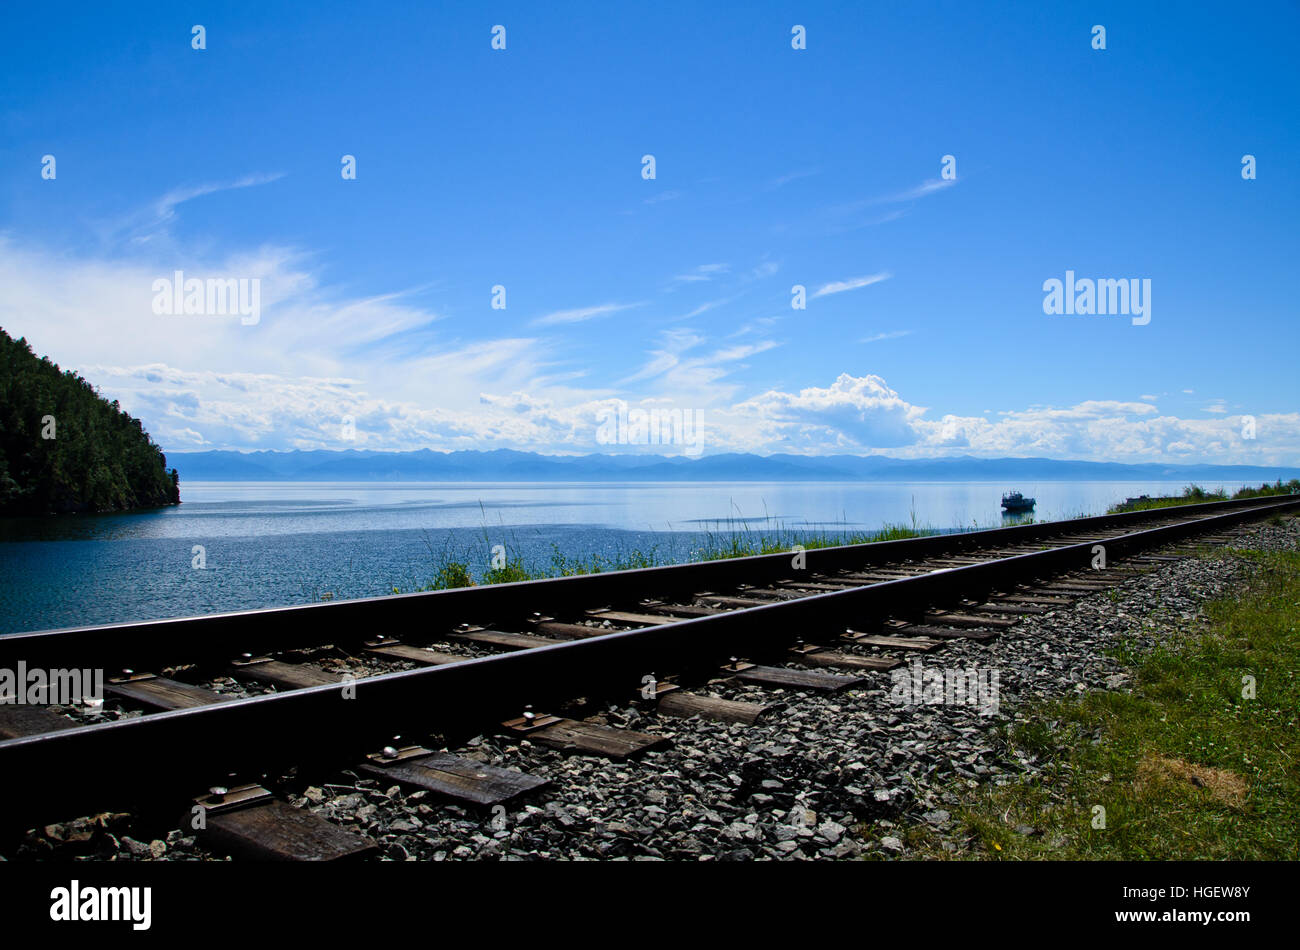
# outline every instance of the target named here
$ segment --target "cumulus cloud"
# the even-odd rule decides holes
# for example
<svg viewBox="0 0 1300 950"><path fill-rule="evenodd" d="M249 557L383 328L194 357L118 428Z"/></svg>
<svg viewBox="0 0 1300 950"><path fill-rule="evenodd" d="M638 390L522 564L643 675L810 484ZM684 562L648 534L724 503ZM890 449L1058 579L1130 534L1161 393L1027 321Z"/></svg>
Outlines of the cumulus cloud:
<svg viewBox="0 0 1300 950"><path fill-rule="evenodd" d="M272 374L195 372L154 364L131 367L87 366L104 390L150 421L151 432L169 450L220 448L520 449L551 453L610 451L596 439L602 413L622 401L698 412L708 451L880 454L917 458L959 454L985 457L1030 456L1137 462L1214 461L1271 464L1300 454L1300 413L1257 416L1258 439L1243 441L1240 417L1189 420L1157 415L1149 404L1104 400L1002 413L997 419L949 414L928 419L928 410L907 401L879 377L842 374L828 387L808 387L795 392L771 390L739 402L706 404L673 387L658 388L655 395L545 397L523 390L478 393L472 406L456 408L378 396L358 380L342 377L283 377ZM660 353L671 365L638 375L642 380L676 373L683 379L709 375L758 352L757 346L723 348L683 359L703 341L684 337ZM356 442L340 441L345 416L355 420Z"/></svg>
<svg viewBox="0 0 1300 950"><path fill-rule="evenodd" d="M771 390L736 406L736 412L755 414L772 440L785 447L805 449L867 449L911 445L918 439L913 424L925 411L907 403L878 376L855 377L842 373L828 388L809 387L794 393Z"/></svg>
<svg viewBox="0 0 1300 950"><path fill-rule="evenodd" d="M441 314L416 303L413 291L350 298L321 285L307 253L273 246L215 258L168 253L167 259L81 260L21 247L0 235L0 325L84 375L142 420L167 451L222 448L521 449L543 452L609 451L596 438L602 413L618 402L698 412L708 452L886 453L899 456L1038 456L1136 462L1203 461L1294 465L1300 456L1300 413L1255 414L1256 439L1242 439L1242 419L1216 400L1194 420L1160 413L1151 394L1135 400L1101 398L972 417L935 413L898 393L880 376L842 373L825 385L757 389L744 371L781 342L762 338L777 318L752 319L720 344L693 324L662 331L625 378L581 387L584 372L563 364L549 340L527 335L463 340L447 332ZM188 276L261 279L263 319L247 327L236 317L157 315L151 307L153 281L180 269ZM608 304L547 315L553 324L579 322L634 305ZM823 287L828 294L863 285L875 278L856 278ZM356 441L343 440L345 418L355 425Z"/></svg>

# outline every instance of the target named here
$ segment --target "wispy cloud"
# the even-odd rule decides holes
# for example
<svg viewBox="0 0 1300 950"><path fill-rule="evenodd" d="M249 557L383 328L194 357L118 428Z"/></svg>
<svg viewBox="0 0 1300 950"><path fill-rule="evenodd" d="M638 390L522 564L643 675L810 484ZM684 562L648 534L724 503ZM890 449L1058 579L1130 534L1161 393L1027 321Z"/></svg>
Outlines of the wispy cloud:
<svg viewBox="0 0 1300 950"><path fill-rule="evenodd" d="M777 177L768 183L767 188L769 190L777 189L793 181L822 174L820 168L809 169L797 171Z"/></svg>
<svg viewBox="0 0 1300 950"><path fill-rule="evenodd" d="M829 235L841 235L869 227L880 225L902 218L908 213L907 208L898 207L881 214L863 219L829 227L826 232Z"/></svg>
<svg viewBox="0 0 1300 950"><path fill-rule="evenodd" d="M643 200L644 204L650 205L668 201L675 200L682 197L682 193L675 190L668 190L652 196Z"/></svg>
<svg viewBox="0 0 1300 950"><path fill-rule="evenodd" d="M738 297L730 297L704 302L687 313L679 317L674 320L686 320L691 319L718 307L734 301Z"/></svg>
<svg viewBox="0 0 1300 950"><path fill-rule="evenodd" d="M681 362L681 354L700 345L706 338L702 335L689 329L682 328L664 331L661 335L659 346L649 352L649 358L639 370L621 380L621 385L655 377L671 370Z"/></svg>
<svg viewBox="0 0 1300 950"><path fill-rule="evenodd" d="M879 199L877 203L893 203L914 200L948 188L956 184L956 179L929 179L906 191Z"/></svg>
<svg viewBox="0 0 1300 950"><path fill-rule="evenodd" d="M729 273L729 264L723 263L701 264L686 273L676 275L672 279L672 284L684 283L707 282Z"/></svg>
<svg viewBox="0 0 1300 950"><path fill-rule="evenodd" d="M895 330L876 334L862 339L858 342L865 343L871 343L886 340L904 337L914 332L910 330Z"/></svg>
<svg viewBox="0 0 1300 950"><path fill-rule="evenodd" d="M774 316L757 318L745 324L729 335L729 339L750 334L767 331L780 321L781 317Z"/></svg>
<svg viewBox="0 0 1300 950"><path fill-rule="evenodd" d="M622 385L657 378L656 387L681 399L688 399L703 404L732 397L737 387L719 382L735 369L743 365L742 361L781 345L774 341L765 340L722 347L704 355L688 356L688 351L695 351L708 340L702 333L685 328L676 328L662 333L659 345L650 351L649 357L640 369L620 381Z"/></svg>
<svg viewBox="0 0 1300 950"><path fill-rule="evenodd" d="M181 204L210 194L268 184L284 177L283 173L254 173L229 181L208 183L171 189L153 202L126 214L95 225L100 238L107 246L116 247L119 243L128 242L133 246L152 245L160 238L165 242L168 235L167 225L176 218L176 209Z"/></svg>
<svg viewBox="0 0 1300 950"><path fill-rule="evenodd" d="M889 279L892 275L886 271L872 275L864 276L825 284L812 293L814 298L858 289Z"/></svg>
<svg viewBox="0 0 1300 950"><path fill-rule="evenodd" d="M223 191L239 189L271 183L283 177L282 173L263 174L257 173L244 176L231 182L217 183L210 183L184 188L175 189L166 193L154 206L155 217L158 222L169 220L174 216L176 206L199 197Z"/></svg>
<svg viewBox="0 0 1300 950"><path fill-rule="evenodd" d="M865 209L882 205L897 204L916 200L952 187L957 183L957 179L928 179L913 187L899 192L862 199L835 206L828 212L833 215L845 215L859 212ZM900 216L901 212L895 211L871 223L880 223Z"/></svg>
<svg viewBox="0 0 1300 950"><path fill-rule="evenodd" d="M547 326L577 323L604 316L613 313L641 306L641 303L623 304L610 303L591 307L556 311L530 321L532 326Z"/></svg>

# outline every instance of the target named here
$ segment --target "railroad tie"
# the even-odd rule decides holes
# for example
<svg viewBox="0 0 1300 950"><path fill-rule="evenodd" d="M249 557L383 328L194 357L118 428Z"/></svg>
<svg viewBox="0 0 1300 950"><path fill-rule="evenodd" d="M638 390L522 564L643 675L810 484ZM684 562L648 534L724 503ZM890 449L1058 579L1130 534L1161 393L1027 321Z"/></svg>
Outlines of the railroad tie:
<svg viewBox="0 0 1300 950"><path fill-rule="evenodd" d="M48 707L19 704L1 704L0 709L0 740L12 739L78 728L78 723Z"/></svg>
<svg viewBox="0 0 1300 950"><path fill-rule="evenodd" d="M722 667L723 674L743 681L764 685L820 692L835 692L865 684L865 679L861 677L814 671L796 670L780 667L764 666L740 662L735 662Z"/></svg>
<svg viewBox="0 0 1300 950"><path fill-rule="evenodd" d="M746 607L763 606L773 603L773 601L759 598L712 594L708 592L704 592L695 595L697 599L724 605L738 607Z"/></svg>
<svg viewBox="0 0 1300 950"><path fill-rule="evenodd" d="M949 628L928 624L902 624L904 625L887 627L882 632L887 634L914 638L923 640L929 638L941 640L954 639L968 639L980 642L991 640L998 635L996 631L967 628Z"/></svg>
<svg viewBox="0 0 1300 950"><path fill-rule="evenodd" d="M443 653L427 648L417 647L405 644L387 641L381 642L366 643L366 653L387 659L403 660L426 666L446 665L465 661L471 657Z"/></svg>
<svg viewBox="0 0 1300 950"><path fill-rule="evenodd" d="M587 619L598 621L608 621L618 624L642 627L660 626L683 618L664 615L601 609L586 611Z"/></svg>
<svg viewBox="0 0 1300 950"><path fill-rule="evenodd" d="M195 805L202 809L204 827L198 830L198 837L210 848L257 860L327 862L364 857L376 852L378 848L374 841L364 836L348 831L305 809L300 809L273 797L269 791L257 785L246 785L230 789L214 789L211 794L195 799Z"/></svg>
<svg viewBox="0 0 1300 950"><path fill-rule="evenodd" d="M724 612L721 608L717 608L694 605L674 604L657 604L655 605L646 605L646 610L656 614L661 614L672 617L691 618L711 616Z"/></svg>
<svg viewBox="0 0 1300 950"><path fill-rule="evenodd" d="M476 806L490 806L504 803L550 785L548 780L526 773L498 767L484 762L416 746L399 749L390 748L369 756L358 770L366 774L433 792L440 796Z"/></svg>
<svg viewBox="0 0 1300 950"><path fill-rule="evenodd" d="M928 611L923 616L923 620L927 622L958 627L1006 629L1014 625L1016 621L1010 619L987 616L980 616L952 611Z"/></svg>
<svg viewBox="0 0 1300 950"><path fill-rule="evenodd" d="M1043 604L1057 606L1068 606L1074 603L1074 599L1067 597L1063 597L1044 594L1035 595L1030 593L1016 593L1014 594L1004 594L996 595L992 600L999 603Z"/></svg>
<svg viewBox="0 0 1300 950"><path fill-rule="evenodd" d="M580 624L561 622L547 619L535 622L534 628L538 633L548 637L563 640L571 640L584 639L608 634L616 631L608 628L590 627Z"/></svg>
<svg viewBox="0 0 1300 950"><path fill-rule="evenodd" d="M746 588L741 592L748 597L753 597L767 603L776 603L798 598L798 594L793 590L774 587L766 587L764 588Z"/></svg>
<svg viewBox="0 0 1300 950"><path fill-rule="evenodd" d="M814 581L803 581L789 580L779 582L781 587L790 590L811 590L829 592L852 589L858 587L865 586L861 583L848 580L840 581L833 581L829 579L821 579Z"/></svg>
<svg viewBox="0 0 1300 950"><path fill-rule="evenodd" d="M842 636L855 644L910 651L929 652L941 646L943 641L923 636L911 637L871 634L849 630Z"/></svg>
<svg viewBox="0 0 1300 950"><path fill-rule="evenodd" d="M770 706L748 702L729 700L687 692L682 690L665 693L658 698L656 710L659 714L683 718L689 718L694 716L717 721L753 724L770 711Z"/></svg>
<svg viewBox="0 0 1300 950"><path fill-rule="evenodd" d="M475 629L448 634L447 639L516 650L529 649L535 647L551 645L562 642L562 640L529 634L483 629Z"/></svg>
<svg viewBox="0 0 1300 950"><path fill-rule="evenodd" d="M903 662L895 658L872 656L861 656L817 648L792 651L791 660L812 666L849 669L876 670L890 670Z"/></svg>
<svg viewBox="0 0 1300 950"><path fill-rule="evenodd" d="M1047 608L1035 605L1021 604L1008 604L995 601L990 601L985 603L966 605L964 609L980 613L985 613L1015 615L1037 615L1047 613Z"/></svg>
<svg viewBox="0 0 1300 950"><path fill-rule="evenodd" d="M230 701L235 698L206 689L160 676L133 674L123 678L110 680L105 687L106 693L158 711L164 711L195 707Z"/></svg>
<svg viewBox="0 0 1300 950"><path fill-rule="evenodd" d="M1105 582L1095 582L1072 580L1055 580L1043 584L1042 589L1046 590L1069 591L1087 593L1107 590L1112 588L1116 584Z"/></svg>
<svg viewBox="0 0 1300 950"><path fill-rule="evenodd" d="M295 664L269 659L256 659L247 661L238 661L232 665L232 674L281 688L296 689L337 684L342 680L342 675L330 672L305 664Z"/></svg>
<svg viewBox="0 0 1300 950"><path fill-rule="evenodd" d="M926 569L920 568L908 570L878 568L868 572L843 574L838 577L848 580L865 582L870 584L913 577L928 573Z"/></svg>
<svg viewBox="0 0 1300 950"><path fill-rule="evenodd" d="M589 754L619 760L625 760L670 744L667 737L547 715L537 715L510 720L500 724L507 733L565 752Z"/></svg>

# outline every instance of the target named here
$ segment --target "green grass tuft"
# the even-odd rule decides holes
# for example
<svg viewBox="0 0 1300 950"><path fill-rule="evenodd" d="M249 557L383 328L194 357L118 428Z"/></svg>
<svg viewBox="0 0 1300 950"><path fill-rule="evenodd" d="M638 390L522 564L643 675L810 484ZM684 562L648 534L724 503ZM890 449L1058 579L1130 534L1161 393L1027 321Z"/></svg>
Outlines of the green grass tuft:
<svg viewBox="0 0 1300 950"><path fill-rule="evenodd" d="M1300 856L1300 584L1300 553L1251 553L1264 565L1250 591L1209 605L1209 625L1183 641L1169 641L1135 663L1133 693L1103 692L1038 704L1021 712L1022 722L1002 738L1011 756L1037 756L1045 771L1018 783L961 790L962 807L954 812L968 843L955 856L974 859L1163 860L1297 860ZM950 857L927 827L910 828L906 838L923 856ZM1095 827L1098 806L1105 808L1105 828ZM1251 697L1242 677L1254 677L1255 696Z"/></svg>
<svg viewBox="0 0 1300 950"><path fill-rule="evenodd" d="M1143 499L1129 503L1122 503L1110 506L1107 513L1112 514L1129 511L1139 511L1228 500L1237 500L1286 494L1300 493L1300 479L1293 479L1285 483L1278 479L1273 485L1264 484L1257 488L1244 487L1231 495L1222 487L1210 491L1194 484L1185 487L1181 495Z"/></svg>

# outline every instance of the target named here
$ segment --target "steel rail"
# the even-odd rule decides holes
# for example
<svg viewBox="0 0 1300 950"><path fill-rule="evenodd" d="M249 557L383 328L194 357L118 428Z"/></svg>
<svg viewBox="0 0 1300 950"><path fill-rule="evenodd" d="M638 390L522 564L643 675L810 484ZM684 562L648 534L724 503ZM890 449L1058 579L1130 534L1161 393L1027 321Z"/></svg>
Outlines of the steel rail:
<svg viewBox="0 0 1300 950"><path fill-rule="evenodd" d="M748 584L755 586L844 569L857 569L1008 544L1038 541L1081 531L1120 528L1187 514L1234 510L1258 505L1262 499L1244 499L933 536L807 550L805 570L793 571L790 553L785 553L454 589L174 618L17 633L0 636L0 668L23 661L30 667L62 667L158 669L172 664L230 660L232 652L271 653L327 643L355 642L380 632L407 637L447 631L464 622L503 624L580 604L592 606ZM1300 499L1300 495L1270 496L1277 503Z"/></svg>
<svg viewBox="0 0 1300 950"><path fill-rule="evenodd" d="M0 818L21 814L31 827L42 815L54 820L107 807L126 807L150 801L200 790L231 771L245 776L285 774L291 767L354 760L384 744L393 733L464 737L531 705L542 710L578 696L631 696L644 676L708 667L733 655L758 656L837 624L869 627L886 616L904 616L965 597L1010 588L1045 575L1089 568L1095 544L1104 543L1108 559L1300 506L1294 495L1282 499L1124 534L855 588L446 665L385 674L354 681L355 698L347 699L341 686L320 686L0 742Z"/></svg>

